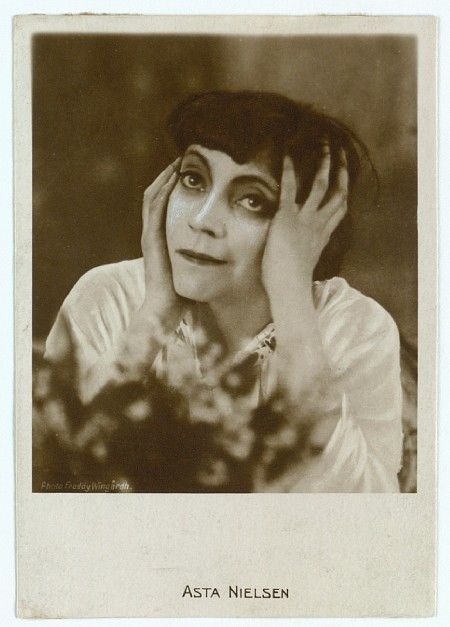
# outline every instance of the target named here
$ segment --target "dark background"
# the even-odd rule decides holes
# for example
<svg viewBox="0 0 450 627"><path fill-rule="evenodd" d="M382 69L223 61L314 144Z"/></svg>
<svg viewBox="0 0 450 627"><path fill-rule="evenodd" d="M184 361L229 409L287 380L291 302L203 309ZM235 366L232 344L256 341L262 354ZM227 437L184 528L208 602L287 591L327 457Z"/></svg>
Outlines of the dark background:
<svg viewBox="0 0 450 627"><path fill-rule="evenodd" d="M33 328L35 337L44 339L63 300L77 279L88 269L101 264L140 256L141 202L144 189L175 155L163 125L169 112L180 99L192 92L213 89L257 89L277 92L307 102L347 123L367 143L381 180L380 196L375 205L369 192L358 203L355 227L355 242L346 259L342 273L354 287L378 300L395 318L404 336L414 345L417 337L416 119L416 51L414 38L397 36L261 37L38 35L33 42Z"/></svg>

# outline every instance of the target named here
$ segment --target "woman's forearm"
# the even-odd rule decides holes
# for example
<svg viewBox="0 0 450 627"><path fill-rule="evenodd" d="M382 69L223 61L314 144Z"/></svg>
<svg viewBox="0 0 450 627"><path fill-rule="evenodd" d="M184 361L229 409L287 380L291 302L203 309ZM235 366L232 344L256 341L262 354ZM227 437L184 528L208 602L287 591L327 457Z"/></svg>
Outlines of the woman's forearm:
<svg viewBox="0 0 450 627"><path fill-rule="evenodd" d="M311 424L310 441L313 446L321 447L325 446L335 427L336 423L340 416L341 404L341 392L335 380L324 349L312 296L310 284L306 283L300 288L297 280L295 285L273 300L271 305L277 336L277 349L280 384L286 395L290 410L301 420Z"/></svg>

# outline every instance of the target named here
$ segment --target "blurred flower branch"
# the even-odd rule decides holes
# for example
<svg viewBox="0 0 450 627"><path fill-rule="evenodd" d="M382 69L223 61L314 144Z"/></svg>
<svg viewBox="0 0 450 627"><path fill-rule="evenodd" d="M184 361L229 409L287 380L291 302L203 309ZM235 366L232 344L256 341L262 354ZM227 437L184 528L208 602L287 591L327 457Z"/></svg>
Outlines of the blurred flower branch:
<svg viewBox="0 0 450 627"><path fill-rule="evenodd" d="M101 491L122 485L126 491L151 492L252 492L257 484L275 479L290 465L299 463L304 453L305 429L299 428L286 413L280 393L253 411L247 401L255 382L253 356L234 365L222 360L217 346L203 343L202 364L207 364L207 376L194 376L190 367L181 360L175 376L165 381L149 370L136 377L108 384L87 405L81 401L77 389L77 366L73 349L62 362L50 363L44 359L41 348L36 346L33 352L33 488L60 491L88 483Z"/></svg>
<svg viewBox="0 0 450 627"><path fill-rule="evenodd" d="M259 491L272 484L282 486L284 473L288 476L308 456L315 453L307 448L308 425L300 424L286 410L283 395L279 392L254 410L248 399L254 389L256 373L254 353L236 363L221 358L220 348L199 335L196 340L204 370L202 377L193 372L192 361L179 359L175 372L160 378L146 365L138 372L106 385L89 403L83 403L78 392L78 372L76 355L72 347L61 361L52 364L44 359L42 345L33 345L33 490L40 491L227 492L246 492ZM417 445L414 390L414 368L403 354L404 432L403 466L399 477L402 492L415 492Z"/></svg>

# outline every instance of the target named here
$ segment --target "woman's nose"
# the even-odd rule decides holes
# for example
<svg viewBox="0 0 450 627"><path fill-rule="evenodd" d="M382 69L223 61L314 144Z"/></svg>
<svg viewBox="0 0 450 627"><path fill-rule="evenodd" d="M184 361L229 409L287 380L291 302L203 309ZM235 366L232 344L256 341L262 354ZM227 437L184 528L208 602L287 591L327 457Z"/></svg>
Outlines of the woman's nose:
<svg viewBox="0 0 450 627"><path fill-rule="evenodd" d="M201 205L194 208L189 219L189 225L192 230L204 232L215 238L220 238L225 236L226 232L225 221L226 213L226 209L224 205L224 201L214 193L209 193Z"/></svg>

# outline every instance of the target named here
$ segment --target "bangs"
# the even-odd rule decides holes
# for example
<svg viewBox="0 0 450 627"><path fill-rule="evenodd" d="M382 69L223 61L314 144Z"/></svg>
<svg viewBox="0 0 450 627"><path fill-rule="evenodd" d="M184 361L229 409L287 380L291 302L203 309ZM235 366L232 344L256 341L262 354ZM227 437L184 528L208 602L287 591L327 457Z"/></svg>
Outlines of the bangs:
<svg viewBox="0 0 450 627"><path fill-rule="evenodd" d="M214 91L192 95L184 100L173 110L168 120L169 131L181 155L192 144L199 144L209 149L222 151L232 157L235 162L242 164L264 155L275 172L280 175L283 156L288 155L293 159L294 165L302 180L302 195L308 193L321 158L324 139L329 141L333 164L339 163L339 152L342 147L346 153L351 184L358 174L362 152L369 159L367 149L351 130L330 116L317 112L309 104L297 103L279 94L264 92L242 91L238 92Z"/></svg>
<svg viewBox="0 0 450 627"><path fill-rule="evenodd" d="M172 113L167 124L178 149L183 153L189 145L196 144L227 153L239 164L250 161L263 152L276 158L283 154L288 138L296 128L298 115L297 107L294 103L279 95L259 92L210 92L203 94L195 95L182 102Z"/></svg>

